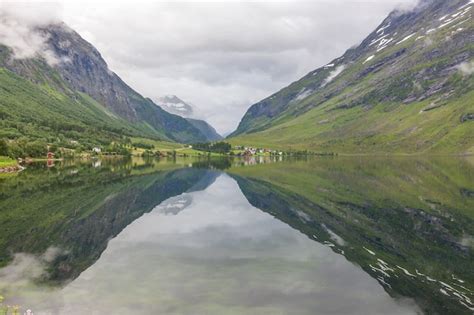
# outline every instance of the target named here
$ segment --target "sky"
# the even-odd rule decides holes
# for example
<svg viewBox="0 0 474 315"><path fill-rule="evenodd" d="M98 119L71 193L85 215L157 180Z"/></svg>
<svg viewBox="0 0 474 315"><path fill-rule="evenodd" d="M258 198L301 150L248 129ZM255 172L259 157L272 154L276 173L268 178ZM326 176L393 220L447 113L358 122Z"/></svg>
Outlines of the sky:
<svg viewBox="0 0 474 315"><path fill-rule="evenodd" d="M328 63L341 55L349 48L359 43L382 22L389 13L396 8L410 8L417 0L391 0L235 1L123 1L91 1L69 0L46 2L38 1L12 2L0 0L0 10L13 12L19 18L15 21L3 19L0 13L0 41L12 41L19 45L18 52L26 59L31 51L31 42L41 40L18 35L24 26L60 20L65 22L99 50L111 69L133 88L145 96L155 100L160 96L173 94L193 105L198 118L205 119L223 134L233 131L248 108L253 104L267 97L313 70ZM25 39L18 44L18 37ZM54 59L45 52L45 57Z"/></svg>

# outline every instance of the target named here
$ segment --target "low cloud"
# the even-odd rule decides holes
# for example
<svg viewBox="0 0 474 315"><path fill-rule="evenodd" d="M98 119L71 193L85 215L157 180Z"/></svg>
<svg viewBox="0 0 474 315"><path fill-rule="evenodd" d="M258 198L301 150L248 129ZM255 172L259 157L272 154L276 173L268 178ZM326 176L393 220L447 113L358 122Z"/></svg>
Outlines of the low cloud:
<svg viewBox="0 0 474 315"><path fill-rule="evenodd" d="M9 47L12 51L12 57L16 59L25 59L37 57L42 57L51 65L55 65L60 61L48 47L47 43L48 37L43 33L38 30L38 28L56 22L60 21L59 14L58 5L45 3L31 8L27 2L7 2L0 3L0 43Z"/></svg>
<svg viewBox="0 0 474 315"><path fill-rule="evenodd" d="M323 86L327 85L329 83L337 77L346 67L345 65L341 65L337 67L337 68L330 72L328 76L324 81L322 85Z"/></svg>
<svg viewBox="0 0 474 315"><path fill-rule="evenodd" d="M287 1L267 2L260 1L238 2L234 1L194 2L159 2L143 4L139 6L123 3L105 6L94 4L94 11L86 4L66 6L66 22L97 47L114 71L139 92L153 99L168 94L173 94L195 105L197 114L211 123L221 134L234 130L248 107L344 53L350 47L361 40L377 27L393 8L411 8L417 0L360 1L356 0Z"/></svg>

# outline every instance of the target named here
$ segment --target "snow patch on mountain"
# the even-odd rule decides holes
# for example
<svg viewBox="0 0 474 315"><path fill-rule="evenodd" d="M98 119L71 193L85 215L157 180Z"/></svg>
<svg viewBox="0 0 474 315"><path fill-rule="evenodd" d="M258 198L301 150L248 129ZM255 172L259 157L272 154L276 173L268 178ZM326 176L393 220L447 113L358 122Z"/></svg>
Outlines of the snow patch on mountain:
<svg viewBox="0 0 474 315"><path fill-rule="evenodd" d="M292 101L293 102L299 101L304 99L309 96L314 92L312 89L307 89L303 88Z"/></svg>
<svg viewBox="0 0 474 315"><path fill-rule="evenodd" d="M368 57L363 63L364 64L372 60L375 56L376 55L372 55Z"/></svg>
<svg viewBox="0 0 474 315"><path fill-rule="evenodd" d="M186 118L192 117L194 115L194 111L193 107L174 95L168 95L161 97L156 100L157 105L158 105L170 113Z"/></svg>
<svg viewBox="0 0 474 315"><path fill-rule="evenodd" d="M457 9L457 12L450 14L444 15L437 20L442 23L435 28L429 29L425 34L430 34L449 25L453 28L457 28L457 31L461 31L458 26L463 23L470 20L472 18L469 14L465 20L462 19L471 11L474 0L469 0L471 1L463 5ZM456 25L452 23L457 22Z"/></svg>
<svg viewBox="0 0 474 315"><path fill-rule="evenodd" d="M402 43L408 40L417 34L415 33L413 33L409 35L402 39L401 41L397 42L397 45Z"/></svg>

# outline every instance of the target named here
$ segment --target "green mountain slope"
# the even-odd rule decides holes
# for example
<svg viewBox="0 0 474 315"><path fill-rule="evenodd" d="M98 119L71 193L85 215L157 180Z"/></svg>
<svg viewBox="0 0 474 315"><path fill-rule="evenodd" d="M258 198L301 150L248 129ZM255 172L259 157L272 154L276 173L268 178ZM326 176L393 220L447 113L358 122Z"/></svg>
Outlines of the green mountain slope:
<svg viewBox="0 0 474 315"><path fill-rule="evenodd" d="M185 118L189 122L195 127L200 130L202 134L206 136L206 141L214 141L223 139L217 132L209 123L204 120L193 118L191 117L195 117L193 105L187 103L175 95L167 95L157 99L157 104L162 108L168 112L179 116Z"/></svg>
<svg viewBox="0 0 474 315"><path fill-rule="evenodd" d="M25 79L20 77L8 70L0 68L0 137L14 139L25 137L31 140L40 139L61 144L66 144L72 141L76 141L86 146L91 146L97 144L106 144L112 141L119 141L123 136L144 135L151 137L158 137L157 133L150 129L142 126L134 126L126 121L107 110L87 95L82 93L64 94L47 84L35 84Z"/></svg>
<svg viewBox="0 0 474 315"><path fill-rule="evenodd" d="M50 65L41 57L26 59L14 59L8 47L0 45L0 67L2 99L0 99L3 129L3 136L14 137L21 135L34 135L49 138L57 135L75 141L87 139L93 142L111 142L122 136L138 136L186 143L203 141L207 138L196 128L186 120L163 110L149 99L142 96L131 88L110 70L98 51L75 32L62 23L35 30L48 40L47 44L49 49L60 62Z"/></svg>
<svg viewBox="0 0 474 315"><path fill-rule="evenodd" d="M210 124L203 120L188 118L186 118L187 121L191 123L194 127L198 128L201 132L203 134L206 136L207 141L215 141L223 139L223 137L217 133L217 132Z"/></svg>
<svg viewBox="0 0 474 315"><path fill-rule="evenodd" d="M371 34L357 47L349 50L342 56L329 64L310 73L303 78L251 107L244 116L237 130L231 135L233 143L281 148L308 149L348 153L370 152L415 153L427 152L448 153L474 152L474 80L473 76L474 58L474 24L472 18L473 3L467 0L444 1L432 0L423 2L411 12L394 12Z"/></svg>

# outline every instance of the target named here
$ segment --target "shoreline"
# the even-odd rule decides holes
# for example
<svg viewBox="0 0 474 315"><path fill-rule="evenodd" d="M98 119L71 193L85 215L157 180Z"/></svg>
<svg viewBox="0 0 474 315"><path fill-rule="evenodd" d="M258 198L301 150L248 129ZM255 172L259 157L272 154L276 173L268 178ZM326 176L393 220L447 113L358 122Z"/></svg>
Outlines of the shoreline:
<svg viewBox="0 0 474 315"><path fill-rule="evenodd" d="M174 156L180 158L235 158L239 159L252 158L265 158L263 157L274 158L282 157L289 158L316 157L349 158L359 158L363 157L372 158L424 158L422 159L431 158L451 157L460 158L470 158L474 157L474 154L414 154L406 153L390 154L356 153L310 153L306 154L295 154L273 155L258 155L260 154L252 155L218 155L208 156L207 154L197 155L180 155ZM95 160L100 159L109 160L126 158L126 156L119 155L113 156L101 155L103 156L82 156L74 158L63 158L47 159L39 158L25 159L19 163L0 167L0 174L6 174L17 173L24 170L27 164L41 162L58 162L68 160ZM144 158L138 155L132 155L131 157ZM153 157L158 159L165 157ZM25 166L20 165L24 162ZM170 158L173 156L167 156Z"/></svg>

